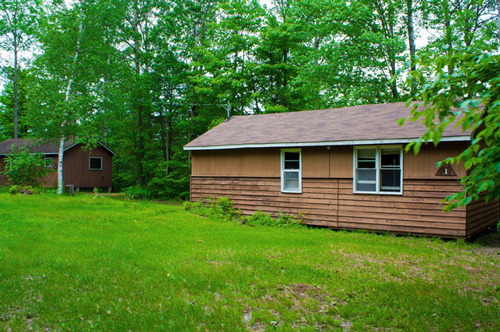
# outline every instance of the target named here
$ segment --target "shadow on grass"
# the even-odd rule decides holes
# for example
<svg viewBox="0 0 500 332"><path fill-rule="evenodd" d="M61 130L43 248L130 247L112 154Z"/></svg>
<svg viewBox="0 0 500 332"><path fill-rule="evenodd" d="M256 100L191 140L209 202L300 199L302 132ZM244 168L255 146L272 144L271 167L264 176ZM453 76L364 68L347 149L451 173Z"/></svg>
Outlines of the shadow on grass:
<svg viewBox="0 0 500 332"><path fill-rule="evenodd" d="M495 252L499 255L500 255L500 233L498 229L478 235L478 237L473 239L472 243L479 245L479 250L483 251L488 253Z"/></svg>

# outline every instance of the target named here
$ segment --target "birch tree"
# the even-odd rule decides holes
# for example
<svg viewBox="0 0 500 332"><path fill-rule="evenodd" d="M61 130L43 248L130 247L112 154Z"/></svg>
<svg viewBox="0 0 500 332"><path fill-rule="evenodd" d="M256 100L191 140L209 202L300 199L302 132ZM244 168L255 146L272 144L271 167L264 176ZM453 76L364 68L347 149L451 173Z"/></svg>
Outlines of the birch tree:
<svg viewBox="0 0 500 332"><path fill-rule="evenodd" d="M65 92L64 105L68 105L71 97L72 88L74 83L76 66L80 53L81 41L83 30L82 15L82 11L80 8L80 13L78 21L78 29L76 35L76 43L74 51L73 63L71 67ZM58 156L58 168L57 172L58 176L58 193L61 194L63 193L63 183L64 185L63 176L63 166L64 154L66 139L66 129L68 121L69 112L65 111L63 114L63 120L61 124L61 129L60 134Z"/></svg>
<svg viewBox="0 0 500 332"><path fill-rule="evenodd" d="M58 193L62 193L64 189L63 169L64 165L64 151L68 139L79 139L95 135L96 128L90 126L98 111L96 106L101 97L106 62L106 45L103 40L107 34L104 25L100 24L107 13L104 7L100 8L95 2L85 1L80 1L69 7L64 4L53 7L41 29L39 38L41 43L42 54L35 60L35 76L29 94L29 116L31 124L36 125L35 133L38 138L49 140L57 140L59 148L58 157Z"/></svg>

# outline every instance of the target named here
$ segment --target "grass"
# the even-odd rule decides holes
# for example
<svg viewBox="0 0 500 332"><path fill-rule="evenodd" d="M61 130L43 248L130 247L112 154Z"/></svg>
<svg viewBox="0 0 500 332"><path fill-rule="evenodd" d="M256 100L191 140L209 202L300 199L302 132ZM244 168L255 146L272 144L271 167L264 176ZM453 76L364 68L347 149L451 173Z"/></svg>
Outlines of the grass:
<svg viewBox="0 0 500 332"><path fill-rule="evenodd" d="M321 229L288 229L244 226L189 214L179 206L126 201L91 195L59 197L49 195L27 196L0 194L0 331L150 331L157 330L180 331L360 331L369 330L414 331L428 330L441 331L498 331L500 327L500 251L482 249L479 245L453 241L351 232L337 232Z"/></svg>

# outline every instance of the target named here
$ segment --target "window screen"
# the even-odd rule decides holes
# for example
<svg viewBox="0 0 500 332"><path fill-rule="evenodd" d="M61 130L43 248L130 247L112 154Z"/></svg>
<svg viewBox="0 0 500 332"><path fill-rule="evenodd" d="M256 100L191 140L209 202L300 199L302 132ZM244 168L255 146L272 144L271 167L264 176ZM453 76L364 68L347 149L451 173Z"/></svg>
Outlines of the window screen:
<svg viewBox="0 0 500 332"><path fill-rule="evenodd" d="M90 170L102 170L102 158L90 157L89 162L90 166Z"/></svg>
<svg viewBox="0 0 500 332"><path fill-rule="evenodd" d="M282 154L282 191L287 192L301 192L301 151L283 151Z"/></svg>
<svg viewBox="0 0 500 332"><path fill-rule="evenodd" d="M376 183L376 149L358 149L356 184L357 191L371 192L375 192L377 190Z"/></svg>
<svg viewBox="0 0 500 332"><path fill-rule="evenodd" d="M355 150L356 156L354 187L354 192L379 193L385 192L388 193L401 193L401 178L402 174L401 155L401 148L397 147L390 147L386 148L380 147L372 148L359 148Z"/></svg>
<svg viewBox="0 0 500 332"><path fill-rule="evenodd" d="M380 191L389 192L399 192L401 189L401 180L400 149L381 149L381 154L380 179Z"/></svg>

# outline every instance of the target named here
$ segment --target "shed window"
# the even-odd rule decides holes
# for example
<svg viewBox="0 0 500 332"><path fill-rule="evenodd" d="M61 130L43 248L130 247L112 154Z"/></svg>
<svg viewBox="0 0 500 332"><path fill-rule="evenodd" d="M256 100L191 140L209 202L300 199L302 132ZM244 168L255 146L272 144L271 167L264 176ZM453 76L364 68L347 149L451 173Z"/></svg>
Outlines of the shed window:
<svg viewBox="0 0 500 332"><path fill-rule="evenodd" d="M402 149L399 147L361 147L355 148L354 165L355 165L354 174L354 192L361 193L379 193L402 194Z"/></svg>
<svg viewBox="0 0 500 332"><path fill-rule="evenodd" d="M281 191L284 192L297 193L301 193L301 149L296 149L290 150L286 149L281 151Z"/></svg>
<svg viewBox="0 0 500 332"><path fill-rule="evenodd" d="M102 158L98 157L90 157L89 160L89 169L92 170L102 170Z"/></svg>
<svg viewBox="0 0 500 332"><path fill-rule="evenodd" d="M44 161L44 166L47 168L51 168L52 166L52 158L45 158Z"/></svg>

